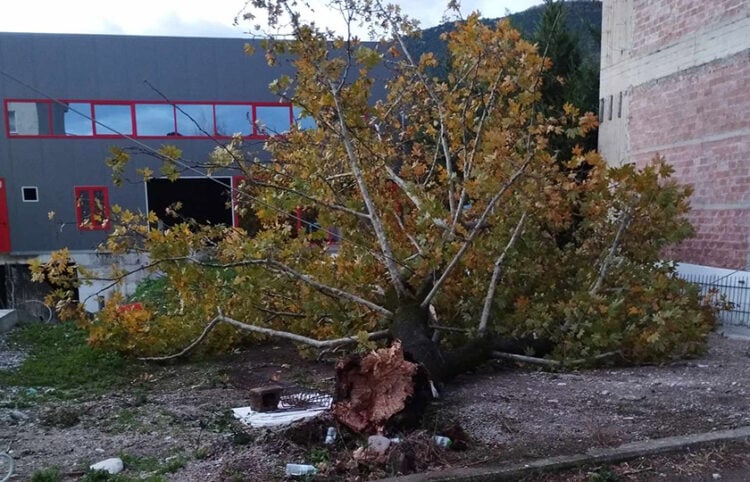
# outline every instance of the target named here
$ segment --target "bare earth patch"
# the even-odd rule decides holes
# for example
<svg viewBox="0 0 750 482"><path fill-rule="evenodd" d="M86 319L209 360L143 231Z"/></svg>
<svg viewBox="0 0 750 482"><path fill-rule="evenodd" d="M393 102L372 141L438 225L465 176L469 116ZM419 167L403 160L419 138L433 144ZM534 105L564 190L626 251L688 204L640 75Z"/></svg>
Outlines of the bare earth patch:
<svg viewBox="0 0 750 482"><path fill-rule="evenodd" d="M192 481L257 480L282 480L285 463L329 459L331 465L359 443L356 437L344 437L331 449L322 445L326 423L304 424L290 431L247 430L229 416L229 408L248 405L247 389L270 382L292 387L332 389L332 364L301 360L292 347L267 345L212 361L154 367L131 382L128 387L97 396L60 397L38 390L5 386L0 397L0 451L10 445L18 466L14 480L25 480L37 470L57 466L68 481L78 478L87 464L113 456L126 456L126 474L134 477L157 473L168 480ZM466 465L512 463L545 456L575 454L592 447L609 447L632 441L750 425L750 342L711 336L708 353L701 358L664 365L554 373L503 364L484 367L480 373L462 376L447 388L425 419L427 434L438 433L457 422L470 437L468 451L438 453L433 460L433 468L441 464ZM679 455L686 458L664 457L622 464L611 469L628 480L641 480L706 457L718 461L705 470L744 470L750 460L746 445L737 449L732 447ZM584 469L539 480L588 480L590 469ZM0 361L19 356L0 343ZM391 464L389 469L375 470L371 476L393 475L398 465ZM147 459L156 461L156 467L141 462ZM346 480L348 476L340 475L331 478Z"/></svg>

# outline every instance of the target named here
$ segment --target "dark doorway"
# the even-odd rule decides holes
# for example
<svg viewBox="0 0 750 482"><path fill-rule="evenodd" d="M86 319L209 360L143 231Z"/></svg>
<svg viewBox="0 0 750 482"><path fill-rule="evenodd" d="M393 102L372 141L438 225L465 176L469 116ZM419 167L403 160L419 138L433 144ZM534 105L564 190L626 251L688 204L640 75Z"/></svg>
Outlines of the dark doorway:
<svg viewBox="0 0 750 482"><path fill-rule="evenodd" d="M220 224L232 226L232 213L229 206L231 178L183 178L173 181L166 179L153 179L147 182L147 191L148 209L154 212L165 225L170 226L192 219L202 224L209 223L213 225ZM177 203L182 204L178 210L172 211Z"/></svg>

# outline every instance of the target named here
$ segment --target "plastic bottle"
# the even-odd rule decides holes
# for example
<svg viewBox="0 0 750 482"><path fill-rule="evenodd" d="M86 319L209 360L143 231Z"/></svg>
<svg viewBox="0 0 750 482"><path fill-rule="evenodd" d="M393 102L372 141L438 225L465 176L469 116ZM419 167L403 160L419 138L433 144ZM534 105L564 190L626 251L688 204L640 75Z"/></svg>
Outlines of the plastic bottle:
<svg viewBox="0 0 750 482"><path fill-rule="evenodd" d="M432 438L435 444L441 447L448 448L452 444L452 440L450 438L443 436L436 435L432 437Z"/></svg>
<svg viewBox="0 0 750 482"><path fill-rule="evenodd" d="M336 439L337 434L336 431L335 427L330 426L332 427L328 427L324 443L328 445L333 444Z"/></svg>
<svg viewBox="0 0 750 482"><path fill-rule="evenodd" d="M312 465L302 464L286 464L286 475L290 476L294 476L315 475L318 471L316 467Z"/></svg>

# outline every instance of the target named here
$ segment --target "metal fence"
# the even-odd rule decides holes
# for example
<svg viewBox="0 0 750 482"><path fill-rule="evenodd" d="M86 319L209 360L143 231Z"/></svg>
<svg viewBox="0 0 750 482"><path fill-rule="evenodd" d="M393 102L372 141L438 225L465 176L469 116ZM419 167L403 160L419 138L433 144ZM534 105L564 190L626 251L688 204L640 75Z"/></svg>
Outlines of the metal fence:
<svg viewBox="0 0 750 482"><path fill-rule="evenodd" d="M724 324L738 325L750 328L750 277L733 274L731 275L680 274L681 278L698 285L701 289L702 296L711 302L726 306L729 309L720 309L719 318Z"/></svg>

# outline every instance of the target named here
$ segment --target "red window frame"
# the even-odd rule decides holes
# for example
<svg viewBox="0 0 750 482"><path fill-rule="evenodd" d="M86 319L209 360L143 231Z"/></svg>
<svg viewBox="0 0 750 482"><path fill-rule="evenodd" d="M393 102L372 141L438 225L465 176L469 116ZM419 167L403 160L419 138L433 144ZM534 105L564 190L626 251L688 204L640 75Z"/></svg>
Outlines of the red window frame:
<svg viewBox="0 0 750 482"><path fill-rule="evenodd" d="M118 134L104 133L97 133L97 128L101 131L104 127L97 125L94 111L96 105L122 105L129 106L132 126L132 132L129 137L145 139L188 139L205 140L210 138L206 136L175 136L163 135L155 136L149 135L145 136L139 135L137 129L136 104L167 105L172 106L172 113L176 132L178 113L174 105L211 105L213 109L213 137L220 139L231 139L230 135L221 135L217 132L216 123L216 105L236 105L249 107L253 117L250 135L243 137L247 139L268 139L268 135L262 133L257 127L256 107L285 107L289 109L289 129L294 123L294 109L291 103L267 102L204 101L186 101L176 100L172 102L104 99L60 99L60 102L69 103L91 103L92 135L84 135L72 136L55 133L52 110L51 106L55 101L48 99L22 98L4 98L3 112L6 138L18 139L29 138L82 139L105 139L120 138ZM47 105L49 129L50 134L19 134L10 132L8 106L12 102L23 102L43 104Z"/></svg>
<svg viewBox="0 0 750 482"><path fill-rule="evenodd" d="M100 101L90 101L91 105L91 112L93 132L93 136L78 136L76 137L93 138L119 138L120 134L108 133L99 133L98 130L105 130L105 128L96 122L96 106L121 106L129 108L131 125L130 132L124 134L129 136L134 137L136 132L135 127L135 103L124 101L98 100ZM53 130L55 126L51 126L53 133L53 137L69 137L62 135L55 135ZM69 99L64 102L74 102ZM77 102L84 102L82 101L74 101Z"/></svg>
<svg viewBox="0 0 750 482"><path fill-rule="evenodd" d="M108 193L108 188L105 186L74 186L74 198L77 223L79 230L87 231L94 230L105 230L109 229L111 225L110 216L110 207ZM101 214L95 215L99 210L96 201L96 192L102 192L101 203ZM82 202L82 194L87 193L87 200ZM85 203L88 203L88 219L86 216Z"/></svg>

